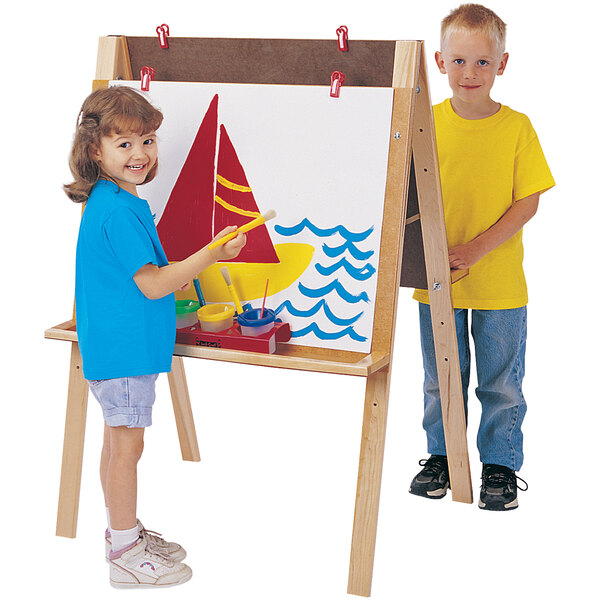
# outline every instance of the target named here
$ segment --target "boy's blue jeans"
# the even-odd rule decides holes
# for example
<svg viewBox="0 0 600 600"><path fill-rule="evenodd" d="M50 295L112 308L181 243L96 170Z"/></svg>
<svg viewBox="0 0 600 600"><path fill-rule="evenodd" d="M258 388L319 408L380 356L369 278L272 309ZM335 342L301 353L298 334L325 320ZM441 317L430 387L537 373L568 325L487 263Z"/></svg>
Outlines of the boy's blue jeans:
<svg viewBox="0 0 600 600"><path fill-rule="evenodd" d="M522 383L524 375L527 322L527 311L525 307L503 310L472 310L471 332L474 343L478 386L475 391L482 408L477 444L482 463L503 465L517 472L521 467L523 462L523 438L521 428L526 411L526 404L522 392ZM424 390L424 415L423 424L427 437L428 450L429 454L446 455L430 310L429 305L419 303L422 352L425 373ZM465 409L467 415L467 393L470 375L470 353L467 309L454 309Z"/></svg>

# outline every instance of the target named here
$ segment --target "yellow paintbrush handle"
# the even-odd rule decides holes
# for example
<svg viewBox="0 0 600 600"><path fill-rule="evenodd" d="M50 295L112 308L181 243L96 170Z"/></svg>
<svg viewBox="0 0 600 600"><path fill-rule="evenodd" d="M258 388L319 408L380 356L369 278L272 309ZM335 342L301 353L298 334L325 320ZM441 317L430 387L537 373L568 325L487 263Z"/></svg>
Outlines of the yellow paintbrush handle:
<svg viewBox="0 0 600 600"><path fill-rule="evenodd" d="M229 285L228 289L231 295L238 314L242 314L243 310L240 300L235 289L233 285Z"/></svg>
<svg viewBox="0 0 600 600"><path fill-rule="evenodd" d="M211 250L219 246L228 242L233 239L237 236L239 232L245 233L265 223L265 216L260 216L245 224L240 227L235 231L230 233L219 239L214 241L207 247Z"/></svg>

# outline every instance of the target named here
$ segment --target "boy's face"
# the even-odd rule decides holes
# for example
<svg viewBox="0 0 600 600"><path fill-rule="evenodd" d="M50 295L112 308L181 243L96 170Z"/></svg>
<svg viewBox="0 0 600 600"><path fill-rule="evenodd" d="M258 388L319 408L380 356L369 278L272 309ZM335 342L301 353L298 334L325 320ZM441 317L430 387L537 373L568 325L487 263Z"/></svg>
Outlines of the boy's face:
<svg viewBox="0 0 600 600"><path fill-rule="evenodd" d="M483 32L459 32L450 34L441 52L436 52L436 62L441 73L448 74L448 80L453 93L453 98L470 105L483 105L490 101L490 94L496 75L500 75L504 72L508 58L508 53L501 54L498 50L496 43Z"/></svg>
<svg viewBox="0 0 600 600"><path fill-rule="evenodd" d="M134 132L126 133L113 133L109 136L101 137L100 147L94 152L94 158L99 165L104 174L108 176L122 188L137 196L136 186L143 183L157 160L156 132L151 132L142 136Z"/></svg>

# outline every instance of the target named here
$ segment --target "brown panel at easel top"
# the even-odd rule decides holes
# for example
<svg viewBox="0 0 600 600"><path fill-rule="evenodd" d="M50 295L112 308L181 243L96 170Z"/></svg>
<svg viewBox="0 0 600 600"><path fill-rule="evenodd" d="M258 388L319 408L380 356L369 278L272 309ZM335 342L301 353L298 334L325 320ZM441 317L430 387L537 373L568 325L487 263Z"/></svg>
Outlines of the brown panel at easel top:
<svg viewBox="0 0 600 600"><path fill-rule="evenodd" d="M261 84L314 85L330 85L331 73L336 70L344 72L346 86L391 87L394 65L396 41L371 41L349 40L349 52L338 51L337 40L237 39L211 38L168 38L169 49L161 49L157 37L126 37L134 79L140 79L140 69L144 66L151 66L155 71L155 81L186 81Z"/></svg>

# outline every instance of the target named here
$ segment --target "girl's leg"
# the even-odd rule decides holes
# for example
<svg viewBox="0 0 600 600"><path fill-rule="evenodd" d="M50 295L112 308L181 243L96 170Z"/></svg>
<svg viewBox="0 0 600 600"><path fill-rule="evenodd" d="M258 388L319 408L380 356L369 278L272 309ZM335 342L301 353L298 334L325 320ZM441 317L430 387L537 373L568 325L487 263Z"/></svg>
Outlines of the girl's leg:
<svg viewBox="0 0 600 600"><path fill-rule="evenodd" d="M424 413L423 426L427 435L428 452L433 455L446 455L440 396L430 309L429 305L419 303L421 341L425 376L424 385ZM467 410L467 392L469 384L470 370L470 354L468 334L468 309L454 309L463 392L463 397L466 416Z"/></svg>
<svg viewBox="0 0 600 600"><path fill-rule="evenodd" d="M105 466L105 477L103 485L107 506L110 512L111 528L115 530L127 530L136 527L137 523L136 509L137 505L137 464L143 452L143 444L144 428L108 427L108 441L110 453L106 460L103 452L103 463L101 460L101 470Z"/></svg>
<svg viewBox="0 0 600 600"><path fill-rule="evenodd" d="M155 395L155 382L158 374L89 381L90 390L100 403L105 421L104 439L100 463L100 475L113 547L125 547L137 531L137 465L143 450L144 427L151 425L151 416Z"/></svg>
<svg viewBox="0 0 600 600"><path fill-rule="evenodd" d="M518 472L523 462L523 439L521 427L526 411L526 405L522 390L522 384L525 368L525 352L527 328L527 315L526 307L503 310L473 310L472 329L475 346L478 386L475 391L483 407L477 441L482 463L501 465Z"/></svg>

